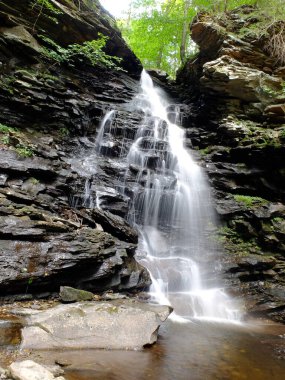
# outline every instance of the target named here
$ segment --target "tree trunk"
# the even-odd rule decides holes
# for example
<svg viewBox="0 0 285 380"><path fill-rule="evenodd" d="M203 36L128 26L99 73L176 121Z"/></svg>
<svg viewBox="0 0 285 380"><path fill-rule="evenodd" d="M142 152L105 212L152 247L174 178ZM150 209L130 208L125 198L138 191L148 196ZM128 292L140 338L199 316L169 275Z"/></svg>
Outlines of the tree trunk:
<svg viewBox="0 0 285 380"><path fill-rule="evenodd" d="M188 26L189 22L188 17L187 17L191 2L191 0L185 0L184 5L184 13L183 11L184 18L182 32L180 48L180 57L182 65L185 61L186 57L186 46L187 40Z"/></svg>

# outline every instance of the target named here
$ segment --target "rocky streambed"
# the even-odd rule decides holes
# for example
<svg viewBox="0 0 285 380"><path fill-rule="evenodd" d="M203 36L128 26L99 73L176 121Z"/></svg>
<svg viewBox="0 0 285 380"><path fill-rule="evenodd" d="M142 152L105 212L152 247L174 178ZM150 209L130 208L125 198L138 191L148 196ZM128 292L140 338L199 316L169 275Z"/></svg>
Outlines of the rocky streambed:
<svg viewBox="0 0 285 380"><path fill-rule="evenodd" d="M0 368L1 379L29 380L37 379L48 380L56 378L63 380L62 375L65 371L60 367L65 367L65 362L59 359L62 352L71 353L75 350L85 351L94 349L123 350L141 350L145 347L153 345L157 340L159 325L164 322L172 311L172 307L150 304L111 293L105 295L108 301L98 300L99 297L89 292L68 287L61 287L61 299L70 302L64 304L54 301L38 301L14 303L1 308L0 332L1 336L1 358L0 365L9 365L7 369ZM50 364L49 356L55 354L52 364ZM35 355L34 361L30 360L31 356ZM41 352L46 352L42 358Z"/></svg>

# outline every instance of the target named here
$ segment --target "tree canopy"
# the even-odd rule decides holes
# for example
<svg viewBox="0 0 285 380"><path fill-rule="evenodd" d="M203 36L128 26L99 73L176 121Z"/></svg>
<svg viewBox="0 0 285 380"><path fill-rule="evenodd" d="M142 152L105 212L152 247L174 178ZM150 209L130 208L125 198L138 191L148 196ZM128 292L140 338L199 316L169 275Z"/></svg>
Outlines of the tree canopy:
<svg viewBox="0 0 285 380"><path fill-rule="evenodd" d="M124 19L119 20L118 24L122 31L123 36L135 53L141 60L146 69L157 69L165 71L173 77L180 66L195 50L195 44L191 41L189 33L189 24L197 12L203 10L217 14L228 11L245 4L254 5L265 11L269 18L268 24L273 21L284 18L285 13L283 0L241 0L132 0L129 10Z"/></svg>

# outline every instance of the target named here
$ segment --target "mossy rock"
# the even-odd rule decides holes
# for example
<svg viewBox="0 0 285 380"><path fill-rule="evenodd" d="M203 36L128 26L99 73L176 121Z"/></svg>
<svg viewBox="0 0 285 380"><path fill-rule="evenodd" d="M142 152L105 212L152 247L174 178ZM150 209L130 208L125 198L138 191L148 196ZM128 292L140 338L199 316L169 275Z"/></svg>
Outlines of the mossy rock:
<svg viewBox="0 0 285 380"><path fill-rule="evenodd" d="M66 302L66 303L70 302L87 301L91 301L94 297L93 293L83 290L77 289L70 287L66 286L62 286L61 288L60 286L60 293L59 295L62 302Z"/></svg>

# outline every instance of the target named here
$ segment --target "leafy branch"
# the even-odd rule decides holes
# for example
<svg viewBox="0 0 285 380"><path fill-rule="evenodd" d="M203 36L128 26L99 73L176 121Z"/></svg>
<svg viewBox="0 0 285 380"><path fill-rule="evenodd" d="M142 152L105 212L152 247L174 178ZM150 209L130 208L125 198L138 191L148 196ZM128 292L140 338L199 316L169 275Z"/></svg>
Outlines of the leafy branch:
<svg viewBox="0 0 285 380"><path fill-rule="evenodd" d="M61 46L51 39L43 35L38 36L49 46L43 48L43 53L48 57L58 63L63 63L72 61L74 58L86 60L93 66L100 65L100 64L108 68L119 70L124 70L118 66L121 61L121 58L115 56L111 56L104 52L103 50L109 37L103 35L99 33L98 35L99 39L88 41L86 41L82 44L71 44L66 47Z"/></svg>

